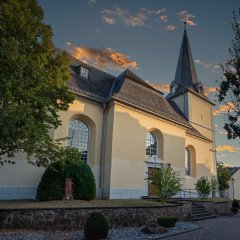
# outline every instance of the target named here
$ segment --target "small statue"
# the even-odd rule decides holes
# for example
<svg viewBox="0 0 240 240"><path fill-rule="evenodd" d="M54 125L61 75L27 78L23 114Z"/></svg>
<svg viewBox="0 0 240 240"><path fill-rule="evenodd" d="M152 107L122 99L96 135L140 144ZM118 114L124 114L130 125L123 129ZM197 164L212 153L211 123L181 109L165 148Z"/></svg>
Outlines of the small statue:
<svg viewBox="0 0 240 240"><path fill-rule="evenodd" d="M66 178L65 183L65 194L64 198L67 199L72 199L73 197L72 193L73 179L71 178Z"/></svg>

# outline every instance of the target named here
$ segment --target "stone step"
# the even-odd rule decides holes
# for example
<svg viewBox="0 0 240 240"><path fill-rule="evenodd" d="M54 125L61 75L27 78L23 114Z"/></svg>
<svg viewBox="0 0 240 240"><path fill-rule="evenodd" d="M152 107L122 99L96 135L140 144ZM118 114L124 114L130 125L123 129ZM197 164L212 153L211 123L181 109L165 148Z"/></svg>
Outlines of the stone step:
<svg viewBox="0 0 240 240"><path fill-rule="evenodd" d="M196 210L191 212L193 213L192 214L205 213L210 213L208 211L204 210L199 210L201 211Z"/></svg>
<svg viewBox="0 0 240 240"><path fill-rule="evenodd" d="M212 215L208 212L206 212L204 213L192 214L192 218L199 217L210 216Z"/></svg>
<svg viewBox="0 0 240 240"><path fill-rule="evenodd" d="M198 221L208 219L212 219L218 217L214 215L209 215L211 216L196 217L191 218L192 221Z"/></svg>

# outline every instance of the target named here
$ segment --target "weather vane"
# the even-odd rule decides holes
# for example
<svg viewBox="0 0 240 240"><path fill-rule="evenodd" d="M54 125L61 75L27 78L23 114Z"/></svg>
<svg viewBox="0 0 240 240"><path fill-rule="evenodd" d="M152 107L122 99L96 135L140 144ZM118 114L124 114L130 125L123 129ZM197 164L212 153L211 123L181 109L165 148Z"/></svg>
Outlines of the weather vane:
<svg viewBox="0 0 240 240"><path fill-rule="evenodd" d="M186 31L187 19L188 18L185 18L184 23L184 28Z"/></svg>

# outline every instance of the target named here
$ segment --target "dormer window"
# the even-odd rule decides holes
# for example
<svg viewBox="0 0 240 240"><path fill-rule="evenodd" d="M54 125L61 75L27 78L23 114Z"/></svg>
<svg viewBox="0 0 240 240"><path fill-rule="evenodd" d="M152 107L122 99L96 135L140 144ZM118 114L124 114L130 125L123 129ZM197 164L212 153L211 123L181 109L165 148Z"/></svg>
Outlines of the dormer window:
<svg viewBox="0 0 240 240"><path fill-rule="evenodd" d="M87 78L88 78L89 70L88 68L81 66L80 69L80 76Z"/></svg>
<svg viewBox="0 0 240 240"><path fill-rule="evenodd" d="M176 84L173 84L171 87L171 93L174 94L176 90Z"/></svg>

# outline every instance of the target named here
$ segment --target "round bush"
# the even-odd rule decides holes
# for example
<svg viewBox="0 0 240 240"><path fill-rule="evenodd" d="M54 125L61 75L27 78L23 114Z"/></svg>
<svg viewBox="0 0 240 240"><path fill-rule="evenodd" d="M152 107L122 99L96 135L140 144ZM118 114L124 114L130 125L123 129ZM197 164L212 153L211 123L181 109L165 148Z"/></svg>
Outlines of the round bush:
<svg viewBox="0 0 240 240"><path fill-rule="evenodd" d="M232 208L240 209L238 208L240 208L239 201L235 199L234 199L232 203Z"/></svg>
<svg viewBox="0 0 240 240"><path fill-rule="evenodd" d="M45 171L38 186L37 190L37 194L36 198L40 201L45 201L58 200L63 198L64 194L64 187L65 179L64 172L64 168L63 164L59 161L51 164Z"/></svg>
<svg viewBox="0 0 240 240"><path fill-rule="evenodd" d="M86 240L94 240L103 239L107 238L108 234L109 228L107 221L105 217L102 213L97 213L95 212L94 214L93 212L87 220L84 229L84 235Z"/></svg>
<svg viewBox="0 0 240 240"><path fill-rule="evenodd" d="M159 217L158 220L158 224L163 227L170 228L170 227L174 227L177 221L177 218L175 217Z"/></svg>
<svg viewBox="0 0 240 240"><path fill-rule="evenodd" d="M63 198L64 194L64 190L65 182L66 178L71 177L73 178L73 196L75 199L90 200L94 199L96 196L96 190L95 179L93 173L91 169L87 164L80 160L80 153L75 149L67 149L64 153L66 157L65 160L55 162L48 166L43 175L41 181L38 186L37 193L37 199L41 201L59 200Z"/></svg>

